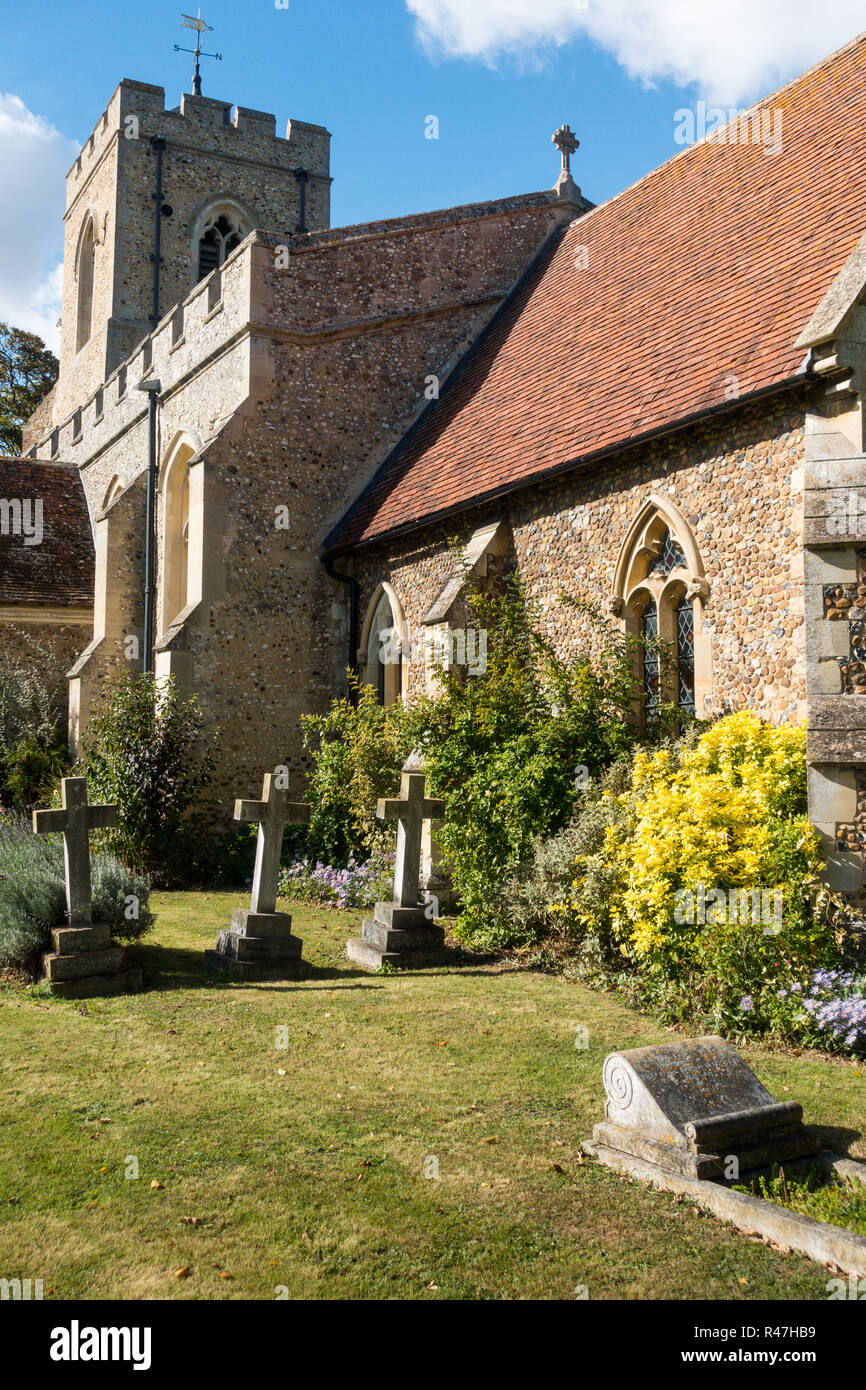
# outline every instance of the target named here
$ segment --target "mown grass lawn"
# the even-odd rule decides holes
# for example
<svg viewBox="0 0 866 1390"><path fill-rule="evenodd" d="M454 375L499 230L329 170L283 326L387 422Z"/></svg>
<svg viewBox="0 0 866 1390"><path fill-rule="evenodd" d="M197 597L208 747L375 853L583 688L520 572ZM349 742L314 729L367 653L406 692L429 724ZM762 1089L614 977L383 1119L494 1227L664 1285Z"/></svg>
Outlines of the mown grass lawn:
<svg viewBox="0 0 866 1390"><path fill-rule="evenodd" d="M51 1298L270 1299L277 1297L358 1299L571 1298L584 1285L591 1299L826 1299L827 1272L798 1255L782 1256L668 1196L645 1190L580 1157L580 1144L603 1113L602 1062L611 1049L648 1044L670 1036L613 1000L557 978L493 965L385 976L360 974L345 958L345 939L358 929L359 915L297 907L294 922L314 971L303 983L232 984L205 971L202 956L243 898L240 894L159 894L157 929L138 955L149 985L140 996L75 1003L8 986L0 991L0 1056L4 1096L0 1151L0 1277L41 1278ZM862 1065L748 1047L745 1055L777 1098L801 1099L808 1123L826 1127L825 1146L865 1159ZM575 1048L575 1028L589 1027L589 1050ZM127 1178L135 1157L140 1177Z"/></svg>

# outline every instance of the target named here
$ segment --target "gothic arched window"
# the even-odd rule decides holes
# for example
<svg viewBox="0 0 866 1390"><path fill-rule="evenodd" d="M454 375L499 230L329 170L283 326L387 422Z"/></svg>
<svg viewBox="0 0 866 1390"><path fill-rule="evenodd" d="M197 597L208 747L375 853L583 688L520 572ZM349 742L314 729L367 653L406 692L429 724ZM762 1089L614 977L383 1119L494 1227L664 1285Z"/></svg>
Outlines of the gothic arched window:
<svg viewBox="0 0 866 1390"><path fill-rule="evenodd" d="M364 682L376 688L380 703L385 706L392 705L402 693L405 625L402 609L393 588L387 584L382 584L375 593L368 609L361 640L361 656Z"/></svg>
<svg viewBox="0 0 866 1390"><path fill-rule="evenodd" d="M92 219L89 217L80 241L77 264L77 291L76 352L80 351L91 337L93 298L95 250L95 243Z"/></svg>
<svg viewBox="0 0 866 1390"><path fill-rule="evenodd" d="M703 609L709 590L695 541L684 518L667 499L653 498L641 509L624 542L617 565L612 606L624 619L626 629L642 640L641 665L643 718L652 719L662 701L673 703L689 715L703 717L711 696L710 639L702 633ZM648 648L659 638L670 652L670 662L660 660L657 652Z"/></svg>
<svg viewBox="0 0 866 1390"><path fill-rule="evenodd" d="M188 604L189 595L190 459L195 451L187 444L179 448L169 464L162 490L162 524L163 558L161 582L161 632L166 633Z"/></svg>
<svg viewBox="0 0 866 1390"><path fill-rule="evenodd" d="M240 245L251 229L238 211L217 208L209 215L200 229L198 240L198 270L197 281L201 280L224 263L229 254Z"/></svg>

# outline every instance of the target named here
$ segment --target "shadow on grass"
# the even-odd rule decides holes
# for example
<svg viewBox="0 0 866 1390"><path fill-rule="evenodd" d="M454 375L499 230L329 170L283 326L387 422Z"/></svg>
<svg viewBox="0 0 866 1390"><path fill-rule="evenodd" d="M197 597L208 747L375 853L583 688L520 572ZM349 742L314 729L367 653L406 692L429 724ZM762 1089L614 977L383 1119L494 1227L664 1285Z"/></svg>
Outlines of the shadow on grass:
<svg viewBox="0 0 866 1390"><path fill-rule="evenodd" d="M144 990L164 991L203 988L229 990L265 985L271 990L275 989L287 991L319 986L330 988L328 981L339 982L358 981L345 986L349 988L383 988L382 983L377 981L366 972L348 967L311 966L309 974L303 980L236 980L209 967L201 950L157 945L149 946L128 947L127 954L130 964L140 966L144 979Z"/></svg>
<svg viewBox="0 0 866 1390"><path fill-rule="evenodd" d="M862 1131L848 1128L812 1124L805 1127L819 1142L822 1150L839 1157L852 1157L849 1152L852 1145L862 1137ZM855 1157L853 1161L864 1162L861 1158Z"/></svg>
<svg viewBox="0 0 866 1390"><path fill-rule="evenodd" d="M460 956L448 967L399 970L383 976L354 967L347 961L345 966L311 965L308 973L303 979L237 980L212 969L205 961L203 951L195 948L169 947L154 943L127 947L128 963L142 968L145 991L165 991L203 988L227 990L265 985L272 990L294 991L300 989L331 989L335 986L356 989L383 989L387 980L398 976L432 978L440 977L445 970L459 969L460 977L490 979L490 969L479 966L479 957Z"/></svg>

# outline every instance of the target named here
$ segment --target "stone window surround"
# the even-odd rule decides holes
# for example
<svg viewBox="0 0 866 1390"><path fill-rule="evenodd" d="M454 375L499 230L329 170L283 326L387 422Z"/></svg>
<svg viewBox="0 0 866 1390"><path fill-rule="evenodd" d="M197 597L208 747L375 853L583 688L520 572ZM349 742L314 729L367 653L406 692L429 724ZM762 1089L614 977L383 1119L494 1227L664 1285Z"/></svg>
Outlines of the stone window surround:
<svg viewBox="0 0 866 1390"><path fill-rule="evenodd" d="M677 638L677 608L683 600L692 601L694 622L694 681L695 713L698 718L707 717L712 701L712 669L710 635L703 630L704 607L709 594L709 586L698 547L689 523L671 499L652 493L640 508L623 541L616 565L609 608L622 621L625 631L637 637L641 636L643 614L650 599L657 605L659 637L667 643L675 646ZM650 574L649 570L659 555L665 532L670 532L685 557L685 568L677 565L668 575ZM677 695L675 690L662 692L665 698L672 699Z"/></svg>
<svg viewBox="0 0 866 1390"><path fill-rule="evenodd" d="M78 289L76 307L75 342L76 355L81 352L92 336L93 298L95 275L95 253L98 243L95 216L93 210L88 210L82 220L74 262L74 278Z"/></svg>
<svg viewBox="0 0 866 1390"><path fill-rule="evenodd" d="M194 506L200 512L202 499L199 495L203 478L201 469L192 469L191 462L201 447L198 438L181 430L175 437L164 456L160 472L159 509L162 520L162 538L159 571L159 637L163 637L177 624L192 598L201 588L201 573L203 565L203 534L200 526L196 526L196 543L192 542Z"/></svg>
<svg viewBox="0 0 866 1390"><path fill-rule="evenodd" d="M368 648L372 629L378 608L383 598L387 599L391 610L392 624L401 635L406 629L405 612L396 591L390 583L384 581L378 585L369 602L362 627L357 658L357 666L362 683L378 686L377 673L369 671ZM409 673L409 662L402 656L399 664L385 664L385 707L395 704L401 689L408 689Z"/></svg>
<svg viewBox="0 0 866 1390"><path fill-rule="evenodd" d="M221 193L213 196L200 205L193 216L190 249L190 288L194 289L199 283L199 244L208 227L223 215L235 224L242 242L256 227L257 221L255 215L249 207L235 196ZM217 268L221 270L224 259Z"/></svg>

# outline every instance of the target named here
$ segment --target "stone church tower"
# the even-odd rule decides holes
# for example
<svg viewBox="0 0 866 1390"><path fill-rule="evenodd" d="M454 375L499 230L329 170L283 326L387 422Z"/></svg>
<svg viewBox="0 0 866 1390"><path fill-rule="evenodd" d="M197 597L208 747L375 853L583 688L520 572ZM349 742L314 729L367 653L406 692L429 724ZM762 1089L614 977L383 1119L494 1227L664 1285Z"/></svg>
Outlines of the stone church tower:
<svg viewBox="0 0 866 1390"><path fill-rule="evenodd" d="M65 220L61 363L55 411L60 419L106 380L171 306L185 299L204 274L218 266L253 229L266 228L292 235L300 230L326 228L330 218L329 134L323 127L289 120L285 138L276 135L275 116L186 93L177 108L166 110L163 88L125 79L120 83L68 176Z"/></svg>

